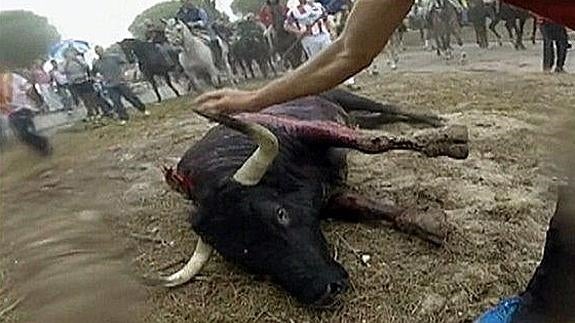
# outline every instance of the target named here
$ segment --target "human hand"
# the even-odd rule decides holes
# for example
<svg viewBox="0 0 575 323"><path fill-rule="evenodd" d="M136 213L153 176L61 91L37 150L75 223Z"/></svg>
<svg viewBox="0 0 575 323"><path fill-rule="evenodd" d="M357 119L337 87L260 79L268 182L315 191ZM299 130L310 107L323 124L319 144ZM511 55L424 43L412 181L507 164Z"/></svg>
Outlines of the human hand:
<svg viewBox="0 0 575 323"><path fill-rule="evenodd" d="M222 90L213 91L199 96L193 103L198 106L197 109L202 112L215 113L223 113L232 114L250 111L256 111L261 108L256 102L256 91L246 91L230 89L220 89Z"/></svg>

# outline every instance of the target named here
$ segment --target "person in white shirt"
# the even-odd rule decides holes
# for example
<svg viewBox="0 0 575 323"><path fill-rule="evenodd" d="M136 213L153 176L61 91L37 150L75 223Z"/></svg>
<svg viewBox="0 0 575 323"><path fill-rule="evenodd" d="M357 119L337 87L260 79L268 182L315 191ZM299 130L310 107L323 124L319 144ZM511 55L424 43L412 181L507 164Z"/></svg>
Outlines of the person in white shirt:
<svg viewBox="0 0 575 323"><path fill-rule="evenodd" d="M332 27L325 9L321 4L312 0L300 0L300 4L296 7L289 9L284 27L287 30L297 35L301 38L301 43L309 59L315 56L331 44L331 29ZM355 85L353 77L344 82L345 85L351 88Z"/></svg>
<svg viewBox="0 0 575 323"><path fill-rule="evenodd" d="M56 60L52 60L50 61L52 68L49 73L51 79L51 83L55 86L56 93L57 93L64 108L68 114L72 114L73 99L68 89L68 81L65 74L61 71L59 66Z"/></svg>
<svg viewBox="0 0 575 323"><path fill-rule="evenodd" d="M34 113L39 111L35 106L35 102L30 98L33 85L20 75L6 71L0 66L0 112L6 116L15 135L22 141L39 153L46 156L51 154L52 148L47 138L38 133L33 121Z"/></svg>

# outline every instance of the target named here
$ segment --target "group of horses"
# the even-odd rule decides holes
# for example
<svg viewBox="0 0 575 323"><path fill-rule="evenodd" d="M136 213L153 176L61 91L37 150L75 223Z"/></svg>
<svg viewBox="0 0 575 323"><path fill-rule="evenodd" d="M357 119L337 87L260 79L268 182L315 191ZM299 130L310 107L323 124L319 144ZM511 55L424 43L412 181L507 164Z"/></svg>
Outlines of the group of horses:
<svg viewBox="0 0 575 323"><path fill-rule="evenodd" d="M431 39L435 41L434 46L438 55L450 55L452 48L450 43L453 36L459 45L463 44L461 33L463 23L461 10L452 2L458 0L430 0L430 2L417 2L408 16L407 23L410 29L419 30L422 40L429 48ZM475 29L477 43L480 48L489 48L488 29L494 34L499 45L503 45L502 36L497 30L499 23L503 21L508 32L511 43L517 50L526 49L523 44L524 28L528 19L532 17L528 11L503 3L495 1L475 0L468 0L467 21ZM531 38L535 39L535 27Z"/></svg>
<svg viewBox="0 0 575 323"><path fill-rule="evenodd" d="M231 24L212 24L215 40L200 31L189 28L185 23L174 18L164 20L166 40L179 51L171 51L168 57L159 50L156 44L135 39L126 39L118 43L130 62L137 62L145 80L151 83L159 102L161 98L155 77L160 76L178 97L180 94L173 84L170 77L186 78L188 82L188 91L201 91L201 82L213 87L219 87L226 82L236 83L242 78L256 78L255 66L260 71L263 77L267 77L272 73L276 75L281 68L296 68L304 62L306 57L298 37L284 28L285 8L280 5L271 6L272 21L271 27L266 31L264 27L253 19L243 19ZM459 46L463 45L461 11L454 4L453 0L428 0L432 2L416 2L403 27L396 32L385 53L392 65L397 63L397 48L401 44L402 33L408 29L419 30L422 42L428 47L432 39L438 55L451 59L453 49L451 43L453 37ZM489 46L487 29L491 30L500 45L503 45L502 37L496 28L500 22L504 22L513 46L517 49L525 49L523 43L524 29L526 22L531 16L529 12L504 3L490 2L483 0L468 0L468 22L475 29L478 47L485 48ZM536 36L534 28L532 39Z"/></svg>
<svg viewBox="0 0 575 323"><path fill-rule="evenodd" d="M179 96L179 92L173 84L173 79L181 80L186 77L189 91L201 92L201 82L213 87L220 87L225 83L238 83L240 78L256 78L255 66L265 78L272 73L276 75L280 68L295 68L302 64L305 59L304 51L298 38L284 29L284 12L279 10L279 6L273 13L273 24L267 34L263 26L253 19L243 19L231 24L212 24L214 36L210 37L204 31L190 28L183 22L174 18L163 20L165 36L173 50L168 51L168 55L160 50L157 44L136 39L125 39L118 43L130 63L136 62L145 80L151 84L159 101L163 100L157 86L156 76L162 78L175 94Z"/></svg>

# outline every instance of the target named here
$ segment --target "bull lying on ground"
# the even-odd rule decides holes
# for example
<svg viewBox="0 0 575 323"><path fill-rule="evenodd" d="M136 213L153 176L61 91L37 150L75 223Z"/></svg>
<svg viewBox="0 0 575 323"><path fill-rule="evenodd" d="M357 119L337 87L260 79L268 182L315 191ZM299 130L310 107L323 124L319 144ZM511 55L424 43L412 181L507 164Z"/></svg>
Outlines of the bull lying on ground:
<svg viewBox="0 0 575 323"><path fill-rule="evenodd" d="M393 150L413 150L430 157L445 156L462 160L468 156L467 131L464 127L453 127L430 131L410 138L386 137L369 137L350 127L349 112L358 113L362 121L375 120L379 122L389 120L419 121L437 125L437 119L403 112L346 92L335 90L318 97L308 97L268 108L259 113L251 113L230 117L222 115L204 115L209 119L223 124L210 130L207 135L186 152L175 170L165 168L165 176L170 186L198 205L197 213L192 216L192 227L200 237L194 254L182 270L162 280L165 286L175 286L185 283L200 271L214 248L226 259L242 266L250 272L268 276L303 303L324 304L348 287L348 273L330 255L327 243L320 229L320 220L327 218L358 221L365 220L386 220L398 229L435 243L441 243L447 234L444 212L431 212L424 214L375 201L344 190L347 169L346 154L350 149L369 154L383 153Z"/></svg>

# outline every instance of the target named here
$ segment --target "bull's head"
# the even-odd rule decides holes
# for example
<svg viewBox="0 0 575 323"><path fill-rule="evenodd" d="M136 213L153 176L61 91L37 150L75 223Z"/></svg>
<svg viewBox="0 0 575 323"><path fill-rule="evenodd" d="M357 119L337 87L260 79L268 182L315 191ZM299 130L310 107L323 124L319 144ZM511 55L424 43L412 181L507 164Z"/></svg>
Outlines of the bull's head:
<svg viewBox="0 0 575 323"><path fill-rule="evenodd" d="M325 239L320 229L319 209L313 205L318 205L321 192L313 191L320 188L296 187L282 192L275 185L264 185L260 182L278 154L278 140L272 132L260 125L241 121L230 117L207 115L207 117L245 134L257 142L258 147L252 155L234 175L220 183L219 188L208 200L202 202L193 221L194 230L202 237L198 242L195 253L183 269L164 280L165 285L174 286L184 283L197 274L208 259L213 247L227 259L239 264L253 273L269 276L292 295L303 303L324 305L336 295L346 289L348 274L331 256ZM179 181L172 173L169 177L173 183Z"/></svg>

